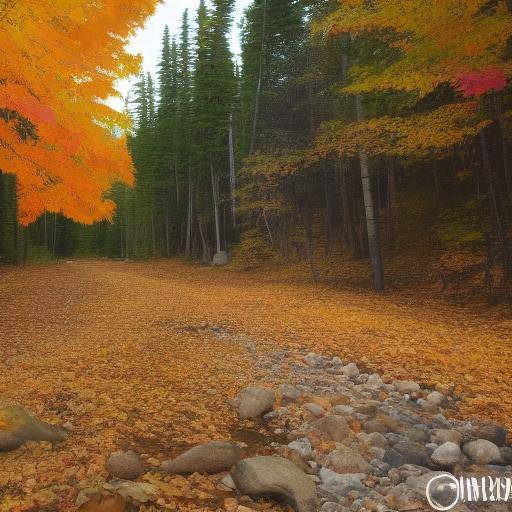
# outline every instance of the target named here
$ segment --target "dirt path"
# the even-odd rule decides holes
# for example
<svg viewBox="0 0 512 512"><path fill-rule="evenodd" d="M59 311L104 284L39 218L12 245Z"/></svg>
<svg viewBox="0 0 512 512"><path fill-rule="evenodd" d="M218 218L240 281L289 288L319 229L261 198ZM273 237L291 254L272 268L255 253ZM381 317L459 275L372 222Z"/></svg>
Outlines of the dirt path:
<svg viewBox="0 0 512 512"><path fill-rule="evenodd" d="M445 389L454 383L465 398L462 407L464 414L481 414L512 426L512 317L502 309L471 306L463 307L430 301L335 290L321 285L282 282L267 275L250 275L174 262L137 263L85 261L16 269L0 269L0 397L21 403L45 419L60 424L70 420L74 427L72 439L50 452L35 445L0 456L0 493L35 493L39 488L56 483L68 486L71 500L73 484L102 477L104 457L113 449L130 447L146 454L150 464L167 457L186 445L212 438L244 436L226 400L245 385L269 375L266 368L255 366L253 352L264 354L284 348L335 355L386 372L389 376L410 378Z"/></svg>

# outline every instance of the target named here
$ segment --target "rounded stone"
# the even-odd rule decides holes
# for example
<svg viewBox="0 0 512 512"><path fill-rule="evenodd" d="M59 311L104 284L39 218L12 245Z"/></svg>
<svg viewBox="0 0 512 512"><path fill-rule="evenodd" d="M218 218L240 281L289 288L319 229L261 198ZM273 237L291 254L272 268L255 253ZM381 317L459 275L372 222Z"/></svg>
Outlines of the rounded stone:
<svg viewBox="0 0 512 512"><path fill-rule="evenodd" d="M474 462L477 464L484 465L496 462L502 462L501 454L498 447L493 442L482 439L466 443L463 448L464 453Z"/></svg>
<svg viewBox="0 0 512 512"><path fill-rule="evenodd" d="M143 473L144 469L139 456L134 452L130 450L128 451L124 451L120 450L111 454L106 463L106 468L110 475L121 479L130 480L136 479L138 477Z"/></svg>
<svg viewBox="0 0 512 512"><path fill-rule="evenodd" d="M440 446L432 453L431 458L438 465L447 467L455 465L460 459L462 453L458 444L450 442L446 442Z"/></svg>
<svg viewBox="0 0 512 512"><path fill-rule="evenodd" d="M2 430L0 430L0 452L10 451L15 449L19 447L24 442L11 432Z"/></svg>

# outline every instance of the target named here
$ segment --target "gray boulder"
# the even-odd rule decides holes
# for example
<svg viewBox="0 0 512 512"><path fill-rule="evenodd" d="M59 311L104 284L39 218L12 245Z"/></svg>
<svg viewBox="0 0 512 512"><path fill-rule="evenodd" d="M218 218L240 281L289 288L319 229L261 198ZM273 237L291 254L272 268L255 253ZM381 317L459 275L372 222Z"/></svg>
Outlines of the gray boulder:
<svg viewBox="0 0 512 512"><path fill-rule="evenodd" d="M254 497L267 496L277 498L291 505L298 512L316 512L318 508L318 500L314 482L293 463L281 457L265 456L258 456L237 462L231 473L234 482L239 492Z"/></svg>
<svg viewBox="0 0 512 512"><path fill-rule="evenodd" d="M456 430L452 429L435 429L431 437L431 442L438 444L442 444L448 442L454 443L460 446L461 442L462 442L463 438L462 434Z"/></svg>
<svg viewBox="0 0 512 512"><path fill-rule="evenodd" d="M228 260L228 255L226 251L219 251L213 256L212 265L217 266L224 266L228 264L229 258Z"/></svg>
<svg viewBox="0 0 512 512"><path fill-rule="evenodd" d="M335 415L329 415L314 422L312 426L317 429L328 434L334 442L340 442L347 438L350 435L351 431L345 418L341 416Z"/></svg>
<svg viewBox="0 0 512 512"><path fill-rule="evenodd" d="M384 383L383 383L382 379L379 374L375 373L369 376L367 381L366 384L370 387L376 389L378 389L382 387Z"/></svg>
<svg viewBox="0 0 512 512"><path fill-rule="evenodd" d="M439 406L441 406L445 400L445 396L441 393L437 391L432 391L434 392L429 393L426 399L427 403L434 407Z"/></svg>
<svg viewBox="0 0 512 512"><path fill-rule="evenodd" d="M468 434L472 437L478 439L483 439L491 442L497 445L498 447L505 446L507 438L508 433L507 429L502 426L496 424L490 423L485 424L479 424L475 425L469 430Z"/></svg>
<svg viewBox="0 0 512 512"><path fill-rule="evenodd" d="M241 454L241 450L237 445L224 441L210 441L208 443L196 446L183 453L174 459L166 461L161 464L161 470L170 474L188 474L196 472L214 474L229 470L240 460Z"/></svg>
<svg viewBox="0 0 512 512"><path fill-rule="evenodd" d="M506 464L511 465L512 465L512 447L501 447L500 450L500 454L502 459Z"/></svg>
<svg viewBox="0 0 512 512"><path fill-rule="evenodd" d="M370 465L357 451L345 446L340 446L328 454L323 466L337 473L346 474L367 473L370 469Z"/></svg>
<svg viewBox="0 0 512 512"><path fill-rule="evenodd" d="M295 401L299 399L302 394L300 390L299 390L294 386L290 384L282 384L279 389L282 397L285 400L291 401Z"/></svg>
<svg viewBox="0 0 512 512"><path fill-rule="evenodd" d="M141 461L138 455L132 451L124 451L120 450L111 454L106 463L106 468L110 475L125 480L132 480L138 478L143 473L144 469Z"/></svg>
<svg viewBox="0 0 512 512"><path fill-rule="evenodd" d="M23 407L16 405L0 406L0 423L2 426L0 437L0 451L4 451L11 450L16 448L26 441L48 441L54 443L63 442L67 437L67 432L62 428L39 420L27 412Z"/></svg>
<svg viewBox="0 0 512 512"><path fill-rule="evenodd" d="M312 448L310 440L307 438L301 438L296 440L289 443L287 447L295 451L302 457L308 457L312 452Z"/></svg>
<svg viewBox="0 0 512 512"><path fill-rule="evenodd" d="M360 371L355 363L350 363L342 368L342 373L348 377L351 378L355 378L359 375Z"/></svg>
<svg viewBox="0 0 512 512"><path fill-rule="evenodd" d="M402 394L408 394L412 393L417 392L420 390L420 385L417 383L413 381L409 381L395 380L394 382L393 380L393 385L397 390L399 392Z"/></svg>
<svg viewBox="0 0 512 512"><path fill-rule="evenodd" d="M0 452L10 451L17 448L23 444L23 441L12 433L8 431L0 430Z"/></svg>
<svg viewBox="0 0 512 512"><path fill-rule="evenodd" d="M464 453L474 462L477 464L484 465L496 462L502 462L501 455L498 447L493 443L487 440L479 439L465 444L463 448Z"/></svg>
<svg viewBox="0 0 512 512"><path fill-rule="evenodd" d="M448 467L455 465L460 459L462 455L462 453L458 444L450 442L446 442L440 446L432 453L431 458L435 463L441 466Z"/></svg>
<svg viewBox="0 0 512 512"><path fill-rule="evenodd" d="M242 419L254 419L273 409L275 401L275 392L267 388L252 386L241 391L233 401L234 406L238 415Z"/></svg>
<svg viewBox="0 0 512 512"><path fill-rule="evenodd" d="M429 466L429 458L428 453L423 446L412 443L404 442L400 442L395 444L392 448L387 449L383 461L394 467L399 467L406 464L412 464L420 466Z"/></svg>
<svg viewBox="0 0 512 512"><path fill-rule="evenodd" d="M320 368L318 367L323 367L325 363L325 360L323 356L313 353L309 353L304 357L304 361L308 366L315 367Z"/></svg>
<svg viewBox="0 0 512 512"><path fill-rule="evenodd" d="M325 491L335 496L339 499L345 497L350 491L364 491L365 487L361 481L367 475L363 473L359 474L340 474L322 466L319 472L319 476L321 481L320 488Z"/></svg>

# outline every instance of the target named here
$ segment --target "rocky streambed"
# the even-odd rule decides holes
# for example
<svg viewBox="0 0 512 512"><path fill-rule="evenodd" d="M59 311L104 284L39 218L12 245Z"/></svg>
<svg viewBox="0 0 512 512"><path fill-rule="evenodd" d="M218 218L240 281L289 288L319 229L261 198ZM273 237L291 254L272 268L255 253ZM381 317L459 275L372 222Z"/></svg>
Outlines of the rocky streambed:
<svg viewBox="0 0 512 512"><path fill-rule="evenodd" d="M232 439L214 440L191 448L173 459L157 462L151 469L144 466L138 453L121 450L110 455L105 466L112 480L79 491L75 502L76 508L83 511L178 510L224 510L228 512L247 512L259 510L286 510L290 507L298 512L348 512L423 511L432 510L426 498L427 483L441 473L479 478L493 476L502 478L504 495L506 491L506 477L512 477L512 449L508 442L506 429L500 425L450 419L450 412L457 406L454 399L435 390L429 390L412 381L385 382L378 373L363 373L356 364L309 353L293 366L287 382L275 388L265 381L242 390L231 403L241 422L253 422L268 433L269 443L261 455L252 447ZM16 408L16 422L5 422L0 432L0 450L14 449L27 440L58 442L65 437L63 430L39 423L31 429L21 424L33 421ZM207 492L212 499L209 505L204 500L195 504L169 497L169 488L179 486L201 489L194 496ZM492 501L457 504L452 510L463 512L474 510L505 511L512 509L512 497L509 502Z"/></svg>

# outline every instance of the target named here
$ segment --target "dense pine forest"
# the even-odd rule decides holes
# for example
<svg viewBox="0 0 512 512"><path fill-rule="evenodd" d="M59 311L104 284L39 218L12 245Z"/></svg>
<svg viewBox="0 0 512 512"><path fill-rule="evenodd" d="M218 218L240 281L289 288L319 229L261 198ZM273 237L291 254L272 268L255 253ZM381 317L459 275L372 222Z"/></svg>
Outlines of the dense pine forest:
<svg viewBox="0 0 512 512"><path fill-rule="evenodd" d="M183 11L180 33L163 32L158 75L141 74L125 105L133 124L128 130L128 145L135 169L135 185L114 184L106 196L117 205L111 219L87 225L72 221L57 208L49 209L26 227L17 221L17 182L13 174L1 174L0 251L4 263L85 256L134 259L183 256L206 263L230 263L249 269L277 263L304 263L315 279L361 269L367 281L372 270L374 289L383 290L386 281L413 280L424 272L447 288L452 281L476 279L483 289L505 288L512 269L511 90L506 78L510 72L512 5L504 1L390 2L373 5L360 1L256 0L247 8L241 23L241 56L231 54L229 40L233 19L234 0L214 0L193 12ZM113 127L116 137L123 130Z"/></svg>

